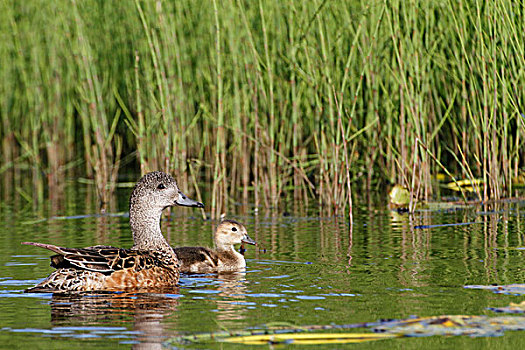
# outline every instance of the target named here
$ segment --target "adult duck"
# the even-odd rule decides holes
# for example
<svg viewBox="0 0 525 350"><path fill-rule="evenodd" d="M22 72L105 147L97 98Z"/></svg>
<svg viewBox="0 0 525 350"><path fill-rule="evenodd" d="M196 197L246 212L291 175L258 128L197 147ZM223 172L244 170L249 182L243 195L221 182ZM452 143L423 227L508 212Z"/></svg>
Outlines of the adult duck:
<svg viewBox="0 0 525 350"><path fill-rule="evenodd" d="M214 233L215 250L204 247L183 247L173 248L181 264L180 268L180 272L191 273L227 272L244 271L246 264L244 256L233 249L235 244L245 243L254 245L257 243L248 236L246 229L241 223L233 220L223 220L218 225Z"/></svg>
<svg viewBox="0 0 525 350"><path fill-rule="evenodd" d="M59 292L82 291L113 291L167 289L174 287L179 281L179 260L161 232L160 221L162 212L165 208L176 205L202 208L203 204L188 198L178 188L176 182L171 176L159 171L145 174L137 183L130 197L129 217L134 243L133 248L127 249L99 245L85 248L66 248L48 244L29 242L21 243L49 249L57 254L51 257L51 266L58 269L35 287L30 288L25 292Z"/></svg>

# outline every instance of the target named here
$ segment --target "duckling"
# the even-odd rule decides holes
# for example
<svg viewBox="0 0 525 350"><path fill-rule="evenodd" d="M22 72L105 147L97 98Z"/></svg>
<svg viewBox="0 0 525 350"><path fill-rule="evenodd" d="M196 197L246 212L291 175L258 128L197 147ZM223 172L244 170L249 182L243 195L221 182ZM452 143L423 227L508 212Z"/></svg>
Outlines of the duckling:
<svg viewBox="0 0 525 350"><path fill-rule="evenodd" d="M181 264L180 271L186 273L232 272L239 271L245 271L246 263L243 255L235 251L233 244L245 243L253 245L257 243L248 236L246 229L242 224L232 220L224 220L217 225L214 235L215 250L204 247L183 247L173 248Z"/></svg>
<svg viewBox="0 0 525 350"><path fill-rule="evenodd" d="M202 208L203 204L188 198L178 188L176 182L171 176L159 171L145 174L137 183L131 195L129 217L134 243L133 248L127 249L99 245L85 248L66 248L48 244L29 242L23 242L22 244L38 246L52 251L58 255L51 256L51 266L57 269L48 277L34 287L27 289L25 292L112 291L173 288L179 281L179 260L161 232L160 221L162 212L165 208L176 205Z"/></svg>

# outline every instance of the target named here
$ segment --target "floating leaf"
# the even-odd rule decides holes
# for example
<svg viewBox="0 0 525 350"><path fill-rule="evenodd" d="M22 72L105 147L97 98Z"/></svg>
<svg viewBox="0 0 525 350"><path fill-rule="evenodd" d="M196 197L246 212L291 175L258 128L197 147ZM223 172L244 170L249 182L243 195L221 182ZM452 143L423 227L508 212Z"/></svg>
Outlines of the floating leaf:
<svg viewBox="0 0 525 350"><path fill-rule="evenodd" d="M478 316L454 315L443 315L441 316L427 317L387 322L383 325L375 327L374 331L396 335L413 336L427 336L442 335L446 336L457 335L468 335L472 337L489 336L500 336L506 330L525 330L525 317L505 316L498 317Z"/></svg>
<svg viewBox="0 0 525 350"><path fill-rule="evenodd" d="M525 301L522 302L518 304L514 303L511 302L509 306L505 307L493 308L488 309L496 312L511 313L525 313Z"/></svg>
<svg viewBox="0 0 525 350"><path fill-rule="evenodd" d="M339 343L355 343L394 338L402 335L391 334L371 333L317 333L311 334L281 334L259 335L236 337L232 337L223 339L224 342L239 343L249 345L277 344L282 343L286 344L313 345Z"/></svg>
<svg viewBox="0 0 525 350"><path fill-rule="evenodd" d="M441 315L436 316L374 322L370 323L360 323L340 325L312 325L300 327L295 326L245 330L186 335L169 339L165 344L169 345L175 343L183 344L199 342L216 342L216 341L249 345L288 344L313 345L332 344L355 343L403 337L422 337L439 335L444 336L456 336L467 335L473 337L501 336L507 330L525 330L525 316L504 316L494 317L474 315ZM372 330L376 333L333 333L311 332L315 330L338 329L350 329L363 328ZM509 308L493 309L497 311L510 309L514 312L525 312L525 302L518 304L511 304ZM298 333L308 331L310 333Z"/></svg>
<svg viewBox="0 0 525 350"><path fill-rule="evenodd" d="M455 182L451 182L446 184L446 187L454 191L461 191L461 190L469 192L475 192L476 190L475 188L483 184L483 180L481 179L473 179L471 180L467 179L463 179L465 180L460 180Z"/></svg>
<svg viewBox="0 0 525 350"><path fill-rule="evenodd" d="M389 193L390 201L390 203L397 207L405 207L409 205L410 201L411 198L410 193L407 189L400 185L395 185L391 190Z"/></svg>
<svg viewBox="0 0 525 350"><path fill-rule="evenodd" d="M520 295L525 294L525 284L512 284L508 285L468 285L463 288L470 289L483 289L490 290L498 294L511 294Z"/></svg>

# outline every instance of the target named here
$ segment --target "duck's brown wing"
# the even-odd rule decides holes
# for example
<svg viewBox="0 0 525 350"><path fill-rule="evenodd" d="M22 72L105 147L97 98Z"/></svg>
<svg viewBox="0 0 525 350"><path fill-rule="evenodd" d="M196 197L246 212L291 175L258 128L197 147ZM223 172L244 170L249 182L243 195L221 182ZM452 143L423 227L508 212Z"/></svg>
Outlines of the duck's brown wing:
<svg viewBox="0 0 525 350"><path fill-rule="evenodd" d="M58 254L51 257L51 266L57 269L74 267L88 271L99 272L105 274L110 274L116 271L133 268L137 271L154 267L154 266L165 267L166 264L161 259L157 259L154 253L147 251L125 249L108 246L95 246L83 248L68 248L47 244L31 242L24 242L21 244L33 245L53 251Z"/></svg>

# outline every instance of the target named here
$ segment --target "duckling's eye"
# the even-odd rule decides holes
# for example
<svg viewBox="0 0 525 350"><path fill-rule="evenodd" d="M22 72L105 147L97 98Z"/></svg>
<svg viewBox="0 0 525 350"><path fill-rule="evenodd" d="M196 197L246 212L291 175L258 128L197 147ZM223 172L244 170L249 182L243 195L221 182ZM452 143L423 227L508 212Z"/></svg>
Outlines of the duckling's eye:
<svg viewBox="0 0 525 350"><path fill-rule="evenodd" d="M234 232L238 231L237 230L237 228L235 227L233 227L230 229Z"/></svg>
<svg viewBox="0 0 525 350"><path fill-rule="evenodd" d="M158 189L160 189L161 190L166 188L164 184L162 183L160 183L157 188Z"/></svg>

